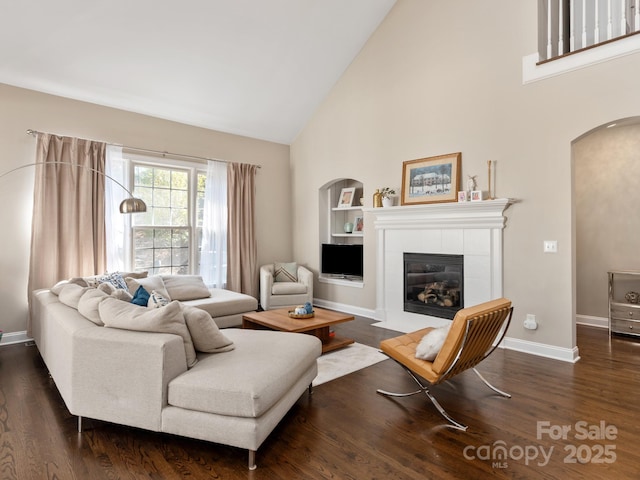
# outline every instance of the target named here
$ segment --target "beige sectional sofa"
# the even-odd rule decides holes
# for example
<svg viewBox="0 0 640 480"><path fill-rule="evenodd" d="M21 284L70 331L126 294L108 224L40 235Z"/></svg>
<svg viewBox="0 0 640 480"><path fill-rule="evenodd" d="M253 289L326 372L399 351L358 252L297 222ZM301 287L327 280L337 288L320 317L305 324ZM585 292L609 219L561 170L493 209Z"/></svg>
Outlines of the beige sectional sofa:
<svg viewBox="0 0 640 480"><path fill-rule="evenodd" d="M202 298L193 307L174 300L165 306L154 309L117 300L117 295L96 293L96 288L65 285L60 289L34 291L32 297L32 329L35 342L70 413L79 417L79 430L84 417L249 449L249 468L255 468L255 452L291 407L310 386L317 373L317 359L321 353L321 342L312 335L232 328L220 329L206 312L211 312L226 322L241 313L230 306L247 300L227 291L212 292L208 305ZM139 331L135 329L153 329L158 326L157 331Z"/></svg>

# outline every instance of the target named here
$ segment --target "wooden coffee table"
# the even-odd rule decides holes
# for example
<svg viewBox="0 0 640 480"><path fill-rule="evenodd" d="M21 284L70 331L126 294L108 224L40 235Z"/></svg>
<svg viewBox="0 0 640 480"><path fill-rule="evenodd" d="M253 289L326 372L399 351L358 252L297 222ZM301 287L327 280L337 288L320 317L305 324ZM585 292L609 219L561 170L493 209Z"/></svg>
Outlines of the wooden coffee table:
<svg viewBox="0 0 640 480"><path fill-rule="evenodd" d="M330 327L333 325L354 320L354 316L346 314L319 308L314 308L314 317L306 319L299 319L291 318L288 313L290 309L281 309L256 312L243 315L243 328L252 329L268 329L287 332L307 333L315 336L322 341L322 354L345 346L354 343L353 339L334 336L330 336Z"/></svg>

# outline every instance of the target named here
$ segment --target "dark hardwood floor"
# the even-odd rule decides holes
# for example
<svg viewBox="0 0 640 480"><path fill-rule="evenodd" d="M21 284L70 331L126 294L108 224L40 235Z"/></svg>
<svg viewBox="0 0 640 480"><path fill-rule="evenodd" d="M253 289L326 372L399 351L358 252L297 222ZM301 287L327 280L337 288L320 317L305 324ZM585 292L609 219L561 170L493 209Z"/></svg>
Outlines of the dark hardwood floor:
<svg viewBox="0 0 640 480"><path fill-rule="evenodd" d="M69 414L35 347L19 345L0 347L0 479L322 479L475 479L488 477L528 479L566 479L570 478L623 479L638 478L640 466L640 416L634 402L640 397L640 341L622 338L609 339L605 329L578 327L578 344L582 359L575 365L507 350L499 349L478 368L488 381L514 395L510 400L498 396L481 383L471 371L432 390L450 415L470 426L466 432L451 430L424 395L394 400L375 394L377 388L406 392L415 388L411 379L390 359L355 373L316 387L312 396L304 394L257 452L258 469L250 472L246 467L247 455L245 450L85 419L85 432L76 432L76 418ZM335 327L338 333L376 347L380 340L398 333L370 326L370 320L359 318L352 322ZM553 437L565 425L571 426L565 438Z"/></svg>

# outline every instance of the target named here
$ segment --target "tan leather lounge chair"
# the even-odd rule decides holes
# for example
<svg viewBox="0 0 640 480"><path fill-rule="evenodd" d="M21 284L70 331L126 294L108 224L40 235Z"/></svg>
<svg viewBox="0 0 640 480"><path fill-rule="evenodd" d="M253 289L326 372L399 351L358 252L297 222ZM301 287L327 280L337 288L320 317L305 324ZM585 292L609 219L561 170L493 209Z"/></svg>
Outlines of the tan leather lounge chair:
<svg viewBox="0 0 640 480"><path fill-rule="evenodd" d="M467 427L451 418L432 395L427 386L421 382L420 378L426 380L429 385L437 385L468 369L472 369L486 385L500 395L510 398L511 396L488 383L474 367L490 355L502 340L510 324L513 308L509 299L502 298L459 310L453 320L443 345L433 361L422 360L415 357L416 348L422 339L432 328L427 328L382 341L380 347L383 352L402 366L421 388L417 391L399 394L381 390L376 391L383 395L398 397L408 396L424 392L444 417L457 429L466 431Z"/></svg>

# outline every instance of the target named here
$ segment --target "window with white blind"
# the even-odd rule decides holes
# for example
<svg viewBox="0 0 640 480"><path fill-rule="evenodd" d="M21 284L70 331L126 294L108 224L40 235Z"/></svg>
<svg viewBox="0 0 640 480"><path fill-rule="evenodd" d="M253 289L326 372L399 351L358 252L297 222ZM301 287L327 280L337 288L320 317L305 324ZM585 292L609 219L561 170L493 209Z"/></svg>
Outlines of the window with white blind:
<svg viewBox="0 0 640 480"><path fill-rule="evenodd" d="M205 166L176 162L176 164L131 159L133 196L142 198L147 205L147 212L134 214L132 220L132 254L133 268L137 271L147 270L151 274L197 274L199 270L200 255L199 250L203 213L204 192L206 177Z"/></svg>

